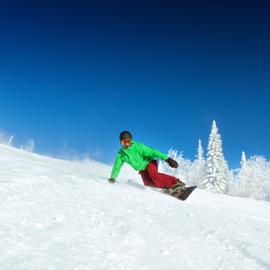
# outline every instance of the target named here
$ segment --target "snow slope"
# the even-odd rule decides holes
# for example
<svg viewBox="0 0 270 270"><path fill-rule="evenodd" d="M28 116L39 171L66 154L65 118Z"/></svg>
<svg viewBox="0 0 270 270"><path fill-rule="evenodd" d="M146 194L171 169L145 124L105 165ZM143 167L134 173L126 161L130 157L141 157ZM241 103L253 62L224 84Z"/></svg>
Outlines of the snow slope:
<svg viewBox="0 0 270 270"><path fill-rule="evenodd" d="M213 194L199 190L194 191L189 200L182 202L153 189L142 186L137 173L132 173L128 168L124 168L116 184L110 184L106 180L110 173L110 166L92 161L63 161L37 155L3 145L0 146L0 269L7 270L14 269L18 270L79 269L114 269L121 270L132 269L137 270L164 269L270 269L270 203Z"/></svg>

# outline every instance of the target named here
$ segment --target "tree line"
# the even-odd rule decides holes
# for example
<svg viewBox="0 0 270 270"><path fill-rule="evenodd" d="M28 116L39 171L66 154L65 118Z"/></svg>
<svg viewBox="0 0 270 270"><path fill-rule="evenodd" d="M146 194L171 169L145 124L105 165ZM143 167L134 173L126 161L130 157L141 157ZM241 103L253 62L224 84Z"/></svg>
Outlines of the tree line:
<svg viewBox="0 0 270 270"><path fill-rule="evenodd" d="M222 140L217 127L216 121L214 119L209 137L206 157L205 155L201 140L199 139L196 159L193 161L184 158L183 155L173 148L169 150L168 155L175 159L179 162L179 166L177 170L172 170L164 161L160 165L160 170L174 175L190 185L196 185L200 188L208 191L236 196L245 197L262 200L270 200L270 161L263 156L255 155L247 159L244 150L242 153L242 158L240 163L240 167L234 170L230 169L223 153Z"/></svg>

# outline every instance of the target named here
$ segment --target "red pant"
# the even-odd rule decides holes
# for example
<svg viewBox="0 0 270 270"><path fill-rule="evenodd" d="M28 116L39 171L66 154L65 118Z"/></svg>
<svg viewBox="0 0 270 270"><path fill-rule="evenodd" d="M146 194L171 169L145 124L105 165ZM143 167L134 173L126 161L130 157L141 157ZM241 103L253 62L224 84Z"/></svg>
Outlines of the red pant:
<svg viewBox="0 0 270 270"><path fill-rule="evenodd" d="M149 186L160 188L171 187L178 182L180 180L174 177L163 173L159 173L158 171L158 167L157 160L153 160L152 162L148 163L148 164L145 170L139 172L141 175L144 185Z"/></svg>

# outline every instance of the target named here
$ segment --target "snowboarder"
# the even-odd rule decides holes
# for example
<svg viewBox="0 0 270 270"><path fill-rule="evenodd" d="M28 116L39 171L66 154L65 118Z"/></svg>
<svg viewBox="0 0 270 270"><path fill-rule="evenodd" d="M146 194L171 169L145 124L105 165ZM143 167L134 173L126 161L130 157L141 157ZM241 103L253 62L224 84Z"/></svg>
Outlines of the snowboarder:
<svg viewBox="0 0 270 270"><path fill-rule="evenodd" d="M124 162L128 163L130 165L139 172L143 181L144 185L164 189L168 193L174 196L179 196L180 192L185 189L185 184L177 178L173 176L158 172L158 168L157 159L161 159L166 161L172 168L178 168L178 163L174 160L163 153L153 148L144 145L144 144L137 142L132 139L132 134L128 131L124 131L120 133L120 142L122 146L117 155L114 165L112 169L111 176L108 180L114 184Z"/></svg>

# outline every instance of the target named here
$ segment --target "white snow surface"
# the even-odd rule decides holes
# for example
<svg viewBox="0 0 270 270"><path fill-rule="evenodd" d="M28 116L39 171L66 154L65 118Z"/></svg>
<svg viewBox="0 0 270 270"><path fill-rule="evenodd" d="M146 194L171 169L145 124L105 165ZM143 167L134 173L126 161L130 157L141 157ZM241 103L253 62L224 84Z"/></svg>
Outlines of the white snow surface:
<svg viewBox="0 0 270 270"><path fill-rule="evenodd" d="M182 269L270 269L270 203L215 194L200 190L195 190L188 200L183 202L153 189L144 187L138 174L127 167L123 168L115 185L107 182L112 167L93 161L64 161L38 155L0 144L0 270L24 270L115 269L119 270Z"/></svg>

